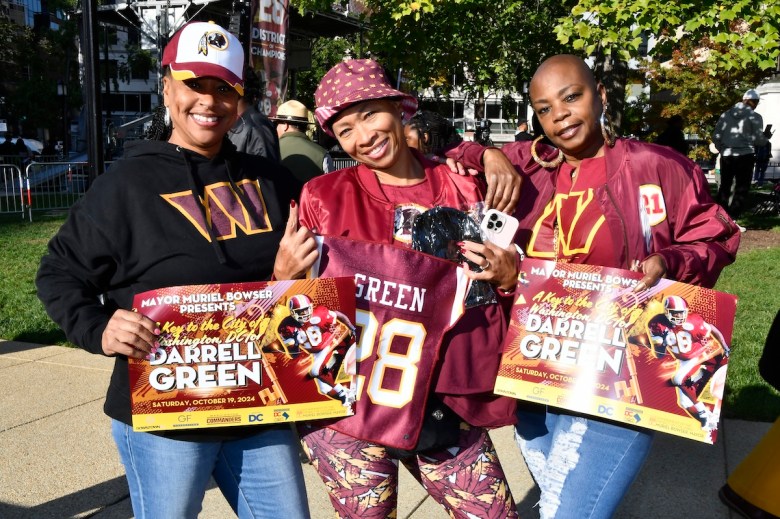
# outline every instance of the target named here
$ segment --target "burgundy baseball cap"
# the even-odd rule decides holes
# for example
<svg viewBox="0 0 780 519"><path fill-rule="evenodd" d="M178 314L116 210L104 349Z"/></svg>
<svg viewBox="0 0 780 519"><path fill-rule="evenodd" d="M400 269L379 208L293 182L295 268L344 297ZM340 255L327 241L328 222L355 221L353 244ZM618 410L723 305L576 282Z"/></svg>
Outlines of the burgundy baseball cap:
<svg viewBox="0 0 780 519"><path fill-rule="evenodd" d="M327 72L320 82L315 93L315 100L316 104L315 117L322 128L327 134L333 136L330 126L330 121L340 112L352 105L368 100L390 98L397 99L401 101L405 122L416 112L418 103L416 98L409 94L394 89L387 78L383 69L377 62L369 59L360 60L349 60L338 63Z"/></svg>
<svg viewBox="0 0 780 519"><path fill-rule="evenodd" d="M190 22L176 32L164 49L162 63L163 67L169 66L173 77L178 80L183 80L201 77L213 77L223 80L243 96L244 88L244 52L241 44L235 36L222 27L213 22Z"/></svg>

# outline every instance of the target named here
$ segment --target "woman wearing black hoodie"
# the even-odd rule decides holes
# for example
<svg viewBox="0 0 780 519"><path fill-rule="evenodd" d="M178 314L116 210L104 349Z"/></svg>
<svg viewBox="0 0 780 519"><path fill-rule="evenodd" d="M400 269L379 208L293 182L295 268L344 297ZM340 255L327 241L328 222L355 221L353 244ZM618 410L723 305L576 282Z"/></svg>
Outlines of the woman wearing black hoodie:
<svg viewBox="0 0 780 519"><path fill-rule="evenodd" d="M159 347L157 323L130 310L134 294L157 288L181 285L267 280L272 276L278 243L285 233L290 201L297 198L300 187L286 171L265 159L237 152L226 137L237 116L238 99L243 90L244 55L239 41L219 25L194 21L176 33L163 53L165 117L154 126L163 140L140 141L126 145L125 156L99 177L49 244L48 254L42 259L37 278L38 293L52 319L62 327L69 340L92 353L115 357L116 361L104 408L112 423L112 431L126 470L135 517L197 517L211 475L239 517L308 517L307 499L294 438L289 426L237 427L155 433L133 432L127 357L144 358ZM292 278L287 272L276 272L281 277Z"/></svg>

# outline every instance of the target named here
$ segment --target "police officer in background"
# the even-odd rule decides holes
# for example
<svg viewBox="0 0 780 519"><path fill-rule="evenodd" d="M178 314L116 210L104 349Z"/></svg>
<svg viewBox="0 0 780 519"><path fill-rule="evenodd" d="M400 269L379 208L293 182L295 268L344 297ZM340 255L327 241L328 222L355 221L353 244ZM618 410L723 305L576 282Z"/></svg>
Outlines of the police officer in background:
<svg viewBox="0 0 780 519"><path fill-rule="evenodd" d="M281 163L294 174L302 183L320 175L334 170L333 161L328 151L311 140L306 133L307 129L315 124L310 118L310 113L306 106L295 100L290 100L280 105L275 116L270 118L275 126L279 139L281 155Z"/></svg>

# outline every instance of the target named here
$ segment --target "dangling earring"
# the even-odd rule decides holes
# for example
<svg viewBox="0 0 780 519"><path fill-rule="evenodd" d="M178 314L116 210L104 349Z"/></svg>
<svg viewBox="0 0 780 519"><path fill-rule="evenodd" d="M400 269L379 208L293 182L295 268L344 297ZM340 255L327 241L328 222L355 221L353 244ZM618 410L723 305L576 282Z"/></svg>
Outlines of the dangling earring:
<svg viewBox="0 0 780 519"><path fill-rule="evenodd" d="M552 169L557 167L563 162L564 158L562 151L558 148L558 156L552 161L546 161L541 159L538 155L536 149L536 144L544 138L544 135L540 135L533 140L531 147L531 154L534 161L541 166L545 168Z"/></svg>
<svg viewBox="0 0 780 519"><path fill-rule="evenodd" d="M164 111L164 116L163 118L165 126L171 126L171 120L170 111L168 107L169 106L165 106Z"/></svg>
<svg viewBox="0 0 780 519"><path fill-rule="evenodd" d="M616 133L613 126L612 121L607 112L607 106L605 105L599 120L600 122L602 135L607 146L611 148L614 147L615 142L616 138Z"/></svg>

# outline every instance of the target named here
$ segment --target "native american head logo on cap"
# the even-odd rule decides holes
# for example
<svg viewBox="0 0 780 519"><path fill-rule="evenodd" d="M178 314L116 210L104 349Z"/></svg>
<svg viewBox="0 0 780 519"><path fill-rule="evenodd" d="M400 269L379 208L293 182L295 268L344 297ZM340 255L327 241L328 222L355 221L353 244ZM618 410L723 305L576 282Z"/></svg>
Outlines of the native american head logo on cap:
<svg viewBox="0 0 780 519"><path fill-rule="evenodd" d="M236 90L239 95L243 95L244 77L244 53L240 42L236 37L224 28L212 22L190 22L176 32L164 49L162 63L163 67L169 67L172 78L182 81L189 79L203 77L213 77L223 80Z"/></svg>
<svg viewBox="0 0 780 519"><path fill-rule="evenodd" d="M220 51L226 50L229 46L229 42L223 33L218 31L205 32L199 41L198 46L198 53L208 57L209 47L211 47Z"/></svg>

